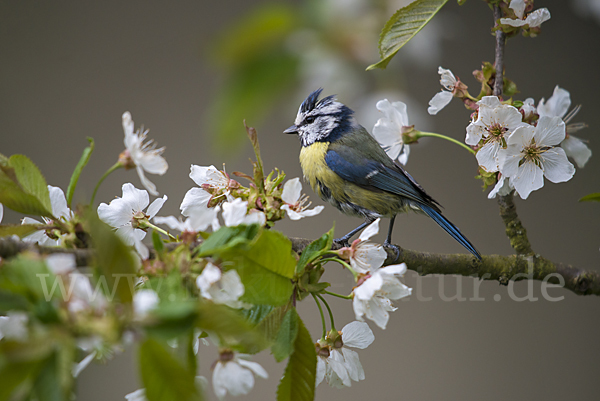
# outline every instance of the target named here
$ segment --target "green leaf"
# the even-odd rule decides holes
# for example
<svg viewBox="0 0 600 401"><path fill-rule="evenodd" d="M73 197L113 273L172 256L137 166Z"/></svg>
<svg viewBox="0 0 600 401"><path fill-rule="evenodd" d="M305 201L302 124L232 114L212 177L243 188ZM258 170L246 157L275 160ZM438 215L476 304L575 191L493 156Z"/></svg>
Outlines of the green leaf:
<svg viewBox="0 0 600 401"><path fill-rule="evenodd" d="M34 384L33 391L36 395L39 401L61 401L65 399L59 378L57 358L56 353L53 353L45 362Z"/></svg>
<svg viewBox="0 0 600 401"><path fill-rule="evenodd" d="M252 354L256 353L264 349L269 345L260 331L247 322L243 315L236 311L226 306L212 303L213 302L201 302L198 309L199 313L197 323L198 328L208 332L212 332L227 340L227 346L240 352Z"/></svg>
<svg viewBox="0 0 600 401"><path fill-rule="evenodd" d="M273 309L266 317L264 317L257 326L257 328L265 337L269 342L274 342L280 330L281 325L287 313L291 307L291 303L287 303L287 304Z"/></svg>
<svg viewBox="0 0 600 401"><path fill-rule="evenodd" d="M242 315L246 317L247 321L252 325L257 325L270 314L274 310L273 306L269 305L254 305L248 309L241 309L240 311Z"/></svg>
<svg viewBox="0 0 600 401"><path fill-rule="evenodd" d="M380 35L379 46L381 61L375 64L368 66L367 70L378 68L385 68L390 61L398 51L401 48L419 32L447 2L449 0L417 0L396 12L385 25Z"/></svg>
<svg viewBox="0 0 600 401"><path fill-rule="evenodd" d="M0 237L10 236L12 235L16 235L22 238L34 232L39 230L40 225L30 224L25 224L23 225L15 224L13 225L0 225Z"/></svg>
<svg viewBox="0 0 600 401"><path fill-rule="evenodd" d="M318 239L310 243L302 252L296 266L296 274L302 274L308 264L312 262L316 258L317 258L322 251L330 249L332 245L334 228L333 227L330 231Z"/></svg>
<svg viewBox="0 0 600 401"><path fill-rule="evenodd" d="M262 230L258 237L247 247L238 247L228 250L219 255L224 261L223 266L233 266L238 273L245 288L245 292L241 299L252 304L266 304L274 306L282 305L289 301L293 289L291 280L293 276L296 262L291 250L291 241L281 233L268 230Z"/></svg>
<svg viewBox="0 0 600 401"><path fill-rule="evenodd" d="M156 230L152 230L152 241L154 249L158 255L162 255L162 254L164 250L164 244L160 235Z"/></svg>
<svg viewBox="0 0 600 401"><path fill-rule="evenodd" d="M184 367L158 342L151 338L149 338L141 344L139 351L139 359L141 376L143 384L146 389L146 397L149 401L196 400L201 400L200 396L194 382L195 374Z"/></svg>
<svg viewBox="0 0 600 401"><path fill-rule="evenodd" d="M11 400L13 399L13 392L18 388L23 391L24 390L32 385L32 381L41 367L41 361L26 361L28 362L5 363L0 368L0 376L2 379L2 384L0 387L0 401Z"/></svg>
<svg viewBox="0 0 600 401"><path fill-rule="evenodd" d="M43 261L32 255L22 254L5 263L0 270L0 293L4 294L0 298L11 298L16 301L15 296L20 297L20 302L27 300L29 307L33 307L39 303L44 303L50 305L51 298L57 298L61 292L55 275L51 273Z"/></svg>
<svg viewBox="0 0 600 401"><path fill-rule="evenodd" d="M133 286L136 276L135 262L131 247L125 244L116 234L113 229L103 222L99 220L95 212L90 212L87 216L86 222L89 227L88 232L90 233L95 251L94 265L100 274L98 280L102 283L106 283L109 297L116 296L122 303L131 303L133 296Z"/></svg>
<svg viewBox="0 0 600 401"><path fill-rule="evenodd" d="M274 357L278 363L290 356L294 351L296 337L298 333L299 317L295 308L291 308L285 315L281 323L280 328L274 343L271 349Z"/></svg>
<svg viewBox="0 0 600 401"><path fill-rule="evenodd" d="M596 193L589 194L578 200L581 202L589 201L600 202L600 192Z"/></svg>
<svg viewBox="0 0 600 401"><path fill-rule="evenodd" d="M0 159L0 203L13 210L21 213L52 217L52 209L46 182L39 170L26 156L20 155L14 155L9 159L3 156Z"/></svg>
<svg viewBox="0 0 600 401"><path fill-rule="evenodd" d="M22 155L14 155L9 158L9 164L14 170L15 175L20 185L24 190L26 192L33 195L50 211L52 210L49 194L46 181L36 165L26 156Z"/></svg>
<svg viewBox="0 0 600 401"><path fill-rule="evenodd" d="M256 235L260 228L257 224L251 225L243 225L232 227L222 227L218 230L210 235L200 246L198 250L198 257L203 257L224 252L234 247L249 243Z"/></svg>
<svg viewBox="0 0 600 401"><path fill-rule="evenodd" d="M72 174L69 185L67 191L66 198L68 206L70 207L72 202L72 198L80 176L83 169L88 163L95 146L93 138L87 137L90 145L84 149L83 153Z"/></svg>
<svg viewBox="0 0 600 401"><path fill-rule="evenodd" d="M314 400L315 392L316 366L317 358L314 344L309 332L305 327L302 321L298 317L298 333L294 342L294 352L290 357L286 368L277 390L277 401L310 401Z"/></svg>

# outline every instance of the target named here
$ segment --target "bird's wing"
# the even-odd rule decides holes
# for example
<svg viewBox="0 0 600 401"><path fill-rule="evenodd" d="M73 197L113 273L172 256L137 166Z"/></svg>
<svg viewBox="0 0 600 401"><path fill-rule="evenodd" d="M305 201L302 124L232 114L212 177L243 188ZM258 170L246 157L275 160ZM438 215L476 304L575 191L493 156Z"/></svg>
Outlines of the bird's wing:
<svg viewBox="0 0 600 401"><path fill-rule="evenodd" d="M425 205L429 205L437 210L436 202L418 185L414 179L399 166L393 163L377 143L373 144L380 150L375 150L370 140L363 140L360 146L350 146L343 143L337 143L331 144L325 158L326 163L329 168L342 178L355 184L376 191L384 191L396 194Z"/></svg>

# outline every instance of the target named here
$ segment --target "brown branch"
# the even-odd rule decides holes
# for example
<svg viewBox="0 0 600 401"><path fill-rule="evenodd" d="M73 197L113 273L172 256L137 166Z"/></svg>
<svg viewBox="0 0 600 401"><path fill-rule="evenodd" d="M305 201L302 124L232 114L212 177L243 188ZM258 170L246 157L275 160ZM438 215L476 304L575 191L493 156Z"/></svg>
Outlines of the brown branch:
<svg viewBox="0 0 600 401"><path fill-rule="evenodd" d="M513 255L509 256L495 255L484 255L479 263L471 254L438 254L422 252L399 248L400 252L399 261L405 262L409 269L416 271L421 275L437 274L442 275L457 275L475 277L486 280L495 280L505 285L512 280L517 281L525 279L544 280L552 284L559 284L579 295L600 295L600 272L579 269L573 266L553 262L538 255ZM54 247L47 247L22 242L9 237L0 238L0 257L6 259L14 257L23 252L31 252L42 255L47 255L57 253L71 253L76 255L77 266L89 266L94 253L92 249L69 249ZM313 240L291 237L292 249L299 254ZM386 248L388 255L384 265L396 264L394 251ZM178 243L168 243L168 249L173 249L179 245ZM151 249L151 259L155 254ZM340 248L334 244L333 249Z"/></svg>
<svg viewBox="0 0 600 401"><path fill-rule="evenodd" d="M498 196L498 201L501 216L506 228L506 233L510 241L511 245L518 255L529 255L534 254L527 236L526 230L517 214L512 193L504 196ZM493 92L495 96L501 97L503 92L504 54L506 38L506 34L500 29L495 30L495 65L496 71ZM493 9L495 25L497 29L499 19L503 17L501 8L497 5L493 5Z"/></svg>

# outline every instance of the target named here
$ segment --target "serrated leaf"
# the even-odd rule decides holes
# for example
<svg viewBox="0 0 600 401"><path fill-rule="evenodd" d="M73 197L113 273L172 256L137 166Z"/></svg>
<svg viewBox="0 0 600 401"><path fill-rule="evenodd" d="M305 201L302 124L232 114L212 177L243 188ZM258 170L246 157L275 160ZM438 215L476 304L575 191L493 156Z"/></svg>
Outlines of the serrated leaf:
<svg viewBox="0 0 600 401"><path fill-rule="evenodd" d="M277 390L277 401L313 401L315 394L316 366L317 358L314 344L309 332L305 327L302 321L298 317L298 333L294 342L294 352L290 357L286 368Z"/></svg>
<svg viewBox="0 0 600 401"><path fill-rule="evenodd" d="M368 67L367 70L378 68L385 68L390 61L398 51L420 31L447 2L449 0L417 0L396 12L385 25L380 35L379 46L381 61Z"/></svg>
<svg viewBox="0 0 600 401"><path fill-rule="evenodd" d="M15 174L14 169L6 164L0 165L0 203L13 210L20 213L44 216L48 217L52 216L51 207L47 208L35 195L28 193L21 187Z"/></svg>
<svg viewBox="0 0 600 401"><path fill-rule="evenodd" d="M279 232L262 229L256 239L246 246L229 247L218 255L223 261L223 266L234 268L238 273L246 291L240 300L253 304L263 304L275 306L282 305L289 301L293 288L291 280L293 276L296 262L291 249L291 241Z"/></svg>
<svg viewBox="0 0 600 401"><path fill-rule="evenodd" d="M210 302L201 302L198 308L198 312L197 327L205 331L214 333L218 335L222 338L226 338L228 346L240 352L252 354L259 352L268 346L267 341L260 331L246 321L243 315L236 311L228 307Z"/></svg>
<svg viewBox="0 0 600 401"><path fill-rule="evenodd" d="M595 193L589 194L585 196L578 200L581 202L589 201L600 202L600 191L599 193Z"/></svg>
<svg viewBox="0 0 600 401"><path fill-rule="evenodd" d="M287 313L291 307L291 303L275 308L273 308L271 312L261 320L259 324L257 325L257 329L262 333L269 342L275 341L276 337L279 332L282 322Z"/></svg>
<svg viewBox="0 0 600 401"><path fill-rule="evenodd" d="M290 356L294 351L295 340L298 333L298 324L299 318L295 308L291 308L284 316L282 321L274 343L271 349L274 357L277 362L280 362Z"/></svg>
<svg viewBox="0 0 600 401"><path fill-rule="evenodd" d="M89 141L90 145L84 149L83 153L72 174L68 188L66 196L67 204L69 207L71 206L72 198L80 176L83 169L88 163L95 146L93 138L87 137L88 142Z"/></svg>
<svg viewBox="0 0 600 401"><path fill-rule="evenodd" d="M296 266L295 274L301 274L305 269L307 265L311 262L324 250L331 249L332 244L333 240L333 233L334 227L330 231L318 239L310 243L302 252Z"/></svg>
<svg viewBox="0 0 600 401"><path fill-rule="evenodd" d="M25 192L30 194L36 197L48 211L52 210L49 193L45 179L36 165L26 156L17 154L10 157L9 160L9 166L13 168L14 172L19 184Z"/></svg>
<svg viewBox="0 0 600 401"><path fill-rule="evenodd" d="M12 225L0 225L0 238L2 237L16 235L22 238L34 232L39 230L40 225L30 224L25 224L23 225L16 224Z"/></svg>
<svg viewBox="0 0 600 401"><path fill-rule="evenodd" d="M140 371L143 384L146 390L146 397L149 401L196 400L202 399L195 385L194 379L195 375L183 366L158 342L151 338L149 338L141 344L139 351L139 357Z"/></svg>
<svg viewBox="0 0 600 401"><path fill-rule="evenodd" d="M198 257L208 256L226 251L234 247L249 243L256 235L261 227L255 224L253 225L243 225L232 227L222 227L218 230L210 235L198 248Z"/></svg>
<svg viewBox="0 0 600 401"><path fill-rule="evenodd" d="M106 280L110 297L116 295L121 302L126 303L131 303L133 296L133 285L137 276L136 274L135 261L132 249L121 240L116 234L113 229L99 219L95 213L88 213L86 221L95 251L94 265L100 274L99 280Z"/></svg>
<svg viewBox="0 0 600 401"><path fill-rule="evenodd" d="M256 326L272 312L274 308L270 305L254 305L248 309L241 309L240 311L243 316L245 316L246 320L252 325Z"/></svg>

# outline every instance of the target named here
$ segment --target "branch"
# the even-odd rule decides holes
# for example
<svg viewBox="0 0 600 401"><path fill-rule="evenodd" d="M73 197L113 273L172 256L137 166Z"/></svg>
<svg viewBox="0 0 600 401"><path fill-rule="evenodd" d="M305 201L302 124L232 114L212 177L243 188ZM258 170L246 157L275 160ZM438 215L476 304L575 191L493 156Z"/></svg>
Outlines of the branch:
<svg viewBox="0 0 600 401"><path fill-rule="evenodd" d="M506 228L506 234L508 237L511 245L518 255L529 255L533 254L532 248L527 236L526 230L517 214L513 198L514 191L508 195L502 196L498 196L498 201L501 216ZM504 53L506 39L506 35L500 28L495 31L496 44L495 42L495 64L496 73L494 81L493 94L501 98L503 91ZM499 19L502 18L502 11L498 5L494 5L493 9L495 25L497 27Z"/></svg>
<svg viewBox="0 0 600 401"><path fill-rule="evenodd" d="M572 266L553 262L538 255L513 255L509 256L493 255L482 255L483 260L479 263L471 254L438 254L409 250L398 247L400 251L399 260L405 262L409 269L416 271L421 275L437 274L442 275L457 275L475 277L486 280L495 280L506 286L510 280L519 281L524 279L545 280L552 284L559 284L579 295L600 295L600 272L583 270ZM70 253L76 256L77 267L90 266L94 255L93 249L68 249L56 247L49 247L23 242L10 237L2 237L0 241L0 258L7 259L14 257L23 252L30 252L41 255L46 255L60 253ZM291 237L292 248L296 253L301 253L305 247L314 240L310 239ZM389 255L384 264L389 265L397 263L393 249L385 248ZM170 243L165 246L171 250L177 247L181 243ZM151 249L151 260L156 256L152 248ZM559 280L558 274L564 279L564 284ZM332 249L339 249L339 245L334 244Z"/></svg>
<svg viewBox="0 0 600 401"><path fill-rule="evenodd" d="M549 283L561 285L579 295L600 295L600 272L585 270L569 265L553 262L538 255L512 255L508 256L496 255L484 255L479 263L471 254L438 254L416 251L400 248L399 260L406 263L409 269L416 271L421 275L437 274L442 275L457 275L475 277L485 280L495 280L506 286L510 280L519 281L524 279L545 280ZM300 253L312 240L302 238L291 238L294 251ZM388 257L383 265L396 264L394 251L387 247Z"/></svg>

